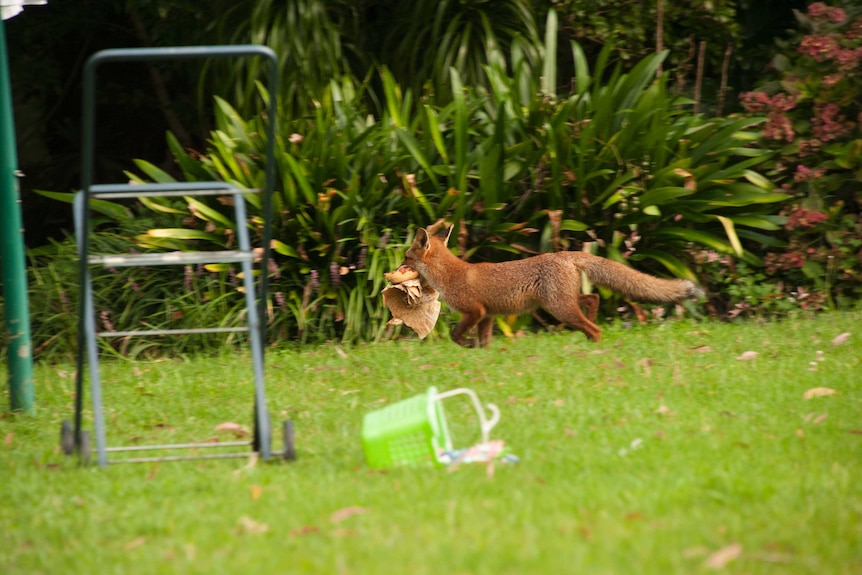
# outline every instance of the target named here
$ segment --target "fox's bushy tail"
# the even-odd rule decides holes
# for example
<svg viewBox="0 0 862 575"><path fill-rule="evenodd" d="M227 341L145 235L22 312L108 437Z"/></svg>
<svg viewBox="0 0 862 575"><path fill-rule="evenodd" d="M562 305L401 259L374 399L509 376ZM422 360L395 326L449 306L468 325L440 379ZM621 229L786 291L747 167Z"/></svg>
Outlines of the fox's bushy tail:
<svg viewBox="0 0 862 575"><path fill-rule="evenodd" d="M687 299L699 299L704 295L702 289L690 280L678 279L662 279L638 271L618 262L580 252L570 252L577 255L577 264L584 271L591 282L610 289L632 300L648 303L666 303L677 302Z"/></svg>

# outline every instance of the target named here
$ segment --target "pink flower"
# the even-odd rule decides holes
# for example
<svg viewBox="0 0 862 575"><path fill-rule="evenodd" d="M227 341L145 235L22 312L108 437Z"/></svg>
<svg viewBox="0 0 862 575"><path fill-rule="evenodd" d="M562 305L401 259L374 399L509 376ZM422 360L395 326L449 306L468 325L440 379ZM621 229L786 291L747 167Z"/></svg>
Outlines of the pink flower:
<svg viewBox="0 0 862 575"><path fill-rule="evenodd" d="M845 122L845 116L840 114L840 109L838 105L834 103L829 103L824 105L815 105L815 117L811 120L812 132L814 137L825 142L839 138L848 132L851 128L853 124Z"/></svg>
<svg viewBox="0 0 862 575"><path fill-rule="evenodd" d="M828 12L828 17L831 22L838 24L843 23L846 19L846 13L842 8L838 7L832 7Z"/></svg>
<svg viewBox="0 0 862 575"><path fill-rule="evenodd" d="M785 226L786 230L791 230L799 228L810 228L824 221L828 220L828 216L824 213L812 210L808 210L804 208L798 208L788 216ZM800 268L802 264L801 257L797 256L799 261L793 261L793 265L798 265Z"/></svg>
<svg viewBox="0 0 862 575"><path fill-rule="evenodd" d="M784 140L792 143L795 137L795 133L793 129L792 122L787 116L780 112L770 112L767 118L767 121L763 129L763 136L768 139L772 139L778 141Z"/></svg>
<svg viewBox="0 0 862 575"><path fill-rule="evenodd" d="M799 142L799 153L801 157L805 157L815 155L820 152L821 142L815 139L810 140L803 140Z"/></svg>
<svg viewBox="0 0 862 575"><path fill-rule="evenodd" d="M822 82L824 87L833 87L843 79L843 75L839 73L837 74L832 74L824 76Z"/></svg>
<svg viewBox="0 0 862 575"><path fill-rule="evenodd" d="M834 37L825 35L806 35L802 40L798 48L798 52L809 56L818 62L823 62L824 60L834 58L840 47L837 41Z"/></svg>
<svg viewBox="0 0 862 575"><path fill-rule="evenodd" d="M769 97L766 93L758 91L753 91L740 94L740 98L745 111L755 113L765 111L768 107L771 101Z"/></svg>
<svg viewBox="0 0 862 575"><path fill-rule="evenodd" d="M794 176L794 181L797 183L819 179L825 174L825 168L819 168L811 169L801 164L797 166Z"/></svg>
<svg viewBox="0 0 862 575"><path fill-rule="evenodd" d="M809 5L807 11L809 16L813 18L817 18L825 16L829 12L829 7L823 2L816 2Z"/></svg>
<svg viewBox="0 0 862 575"><path fill-rule="evenodd" d="M763 134L767 139L782 140L793 142L795 135L791 121L784 113L795 108L796 104L795 98L791 95L780 93L771 98L763 92L754 91L741 94L741 98L744 109L749 112L759 113L764 111L768 112L767 121L763 129Z"/></svg>
<svg viewBox="0 0 862 575"><path fill-rule="evenodd" d="M839 70L846 71L854 71L859 65L859 61L862 56L862 52L859 48L855 50L851 49L843 49L838 51L835 58L837 61Z"/></svg>

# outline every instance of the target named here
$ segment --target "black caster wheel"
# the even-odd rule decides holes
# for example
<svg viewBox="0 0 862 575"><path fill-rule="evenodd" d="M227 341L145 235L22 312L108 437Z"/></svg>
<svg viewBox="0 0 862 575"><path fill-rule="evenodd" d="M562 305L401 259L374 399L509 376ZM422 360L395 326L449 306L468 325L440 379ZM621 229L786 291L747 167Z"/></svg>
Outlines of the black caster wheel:
<svg viewBox="0 0 862 575"><path fill-rule="evenodd" d="M74 434L71 422L67 420L64 420L61 425L61 449L66 456L72 455L75 447Z"/></svg>
<svg viewBox="0 0 862 575"><path fill-rule="evenodd" d="M283 456L286 461L295 461L297 457L294 438L294 428L292 420L285 420L283 423L283 435L284 447Z"/></svg>

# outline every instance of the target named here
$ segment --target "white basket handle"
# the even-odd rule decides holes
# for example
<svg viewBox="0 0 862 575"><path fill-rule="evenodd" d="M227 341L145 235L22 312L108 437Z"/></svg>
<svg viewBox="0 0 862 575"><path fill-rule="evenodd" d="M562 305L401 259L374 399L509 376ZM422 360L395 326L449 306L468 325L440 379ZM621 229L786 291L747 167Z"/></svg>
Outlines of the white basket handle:
<svg viewBox="0 0 862 575"><path fill-rule="evenodd" d="M482 443L486 445L489 441L489 435L492 428L498 423L500 416L500 412L496 405L489 403L484 405L491 413L490 419L486 419L485 413L477 396L473 390L466 388L459 388L440 393L435 396L435 400L439 400L460 394L467 394L471 399L479 418L482 436Z"/></svg>

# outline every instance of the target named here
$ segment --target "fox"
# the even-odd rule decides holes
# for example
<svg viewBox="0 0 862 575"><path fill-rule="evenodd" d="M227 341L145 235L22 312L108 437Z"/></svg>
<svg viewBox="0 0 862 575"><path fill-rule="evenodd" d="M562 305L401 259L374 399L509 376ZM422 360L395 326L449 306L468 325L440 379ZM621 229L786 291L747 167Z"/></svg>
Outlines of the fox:
<svg viewBox="0 0 862 575"><path fill-rule="evenodd" d="M489 347L492 337L494 316L525 314L541 308L566 325L585 334L588 339L597 342L601 341L601 330L596 323L599 301L599 294L581 294L582 271L593 284L605 287L635 301L654 303L677 303L685 299L700 299L704 291L692 281L683 279L662 279L635 270L615 261L583 252L567 251L540 254L522 259L495 263L471 263L461 260L447 248L453 226L433 234L424 228L419 228L400 265L414 269L427 284L439 293L441 299L452 309L460 313L462 317L451 330L450 337L457 344L467 347ZM476 326L478 337L467 337Z"/></svg>

